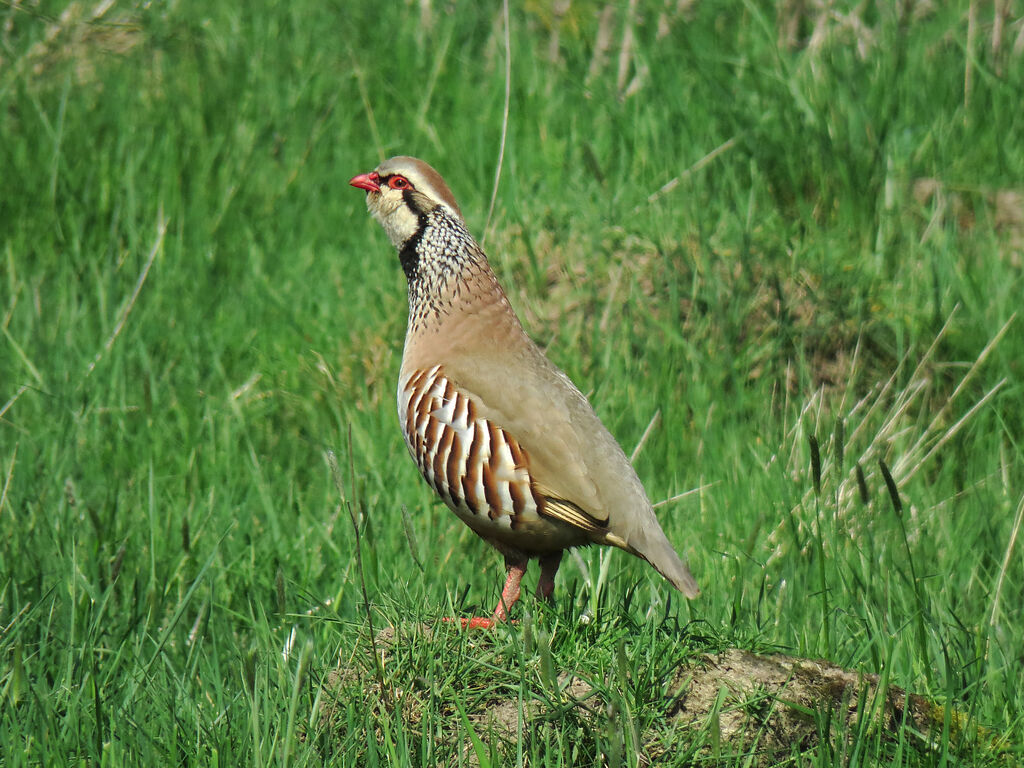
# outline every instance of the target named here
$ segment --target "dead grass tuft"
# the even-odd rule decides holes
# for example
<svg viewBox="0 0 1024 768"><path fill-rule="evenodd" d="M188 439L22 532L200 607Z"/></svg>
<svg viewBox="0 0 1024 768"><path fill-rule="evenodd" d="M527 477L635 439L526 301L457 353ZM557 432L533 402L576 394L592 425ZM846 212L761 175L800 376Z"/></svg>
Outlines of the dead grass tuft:
<svg viewBox="0 0 1024 768"><path fill-rule="evenodd" d="M929 177L915 179L911 185L911 194L915 202L928 216L928 221L920 241L925 242L938 230L948 224L954 224L962 233L976 229L979 220L990 220L998 236L998 257L1016 268L1024 267L1024 189L1012 188L979 188L957 184Z"/></svg>
<svg viewBox="0 0 1024 768"><path fill-rule="evenodd" d="M69 4L59 16L47 23L42 39L33 44L15 63L22 71L27 71L37 83L46 82L50 74L71 63L76 85L101 83L104 58L111 56L125 56L144 42L144 34L136 14L132 11L115 10L115 0L104 0L92 5L75 0ZM8 38L13 34L13 19L34 20L32 13L21 14L11 13L3 35ZM9 64L0 57L0 70ZM11 4L17 9L22 3L17 0Z"/></svg>

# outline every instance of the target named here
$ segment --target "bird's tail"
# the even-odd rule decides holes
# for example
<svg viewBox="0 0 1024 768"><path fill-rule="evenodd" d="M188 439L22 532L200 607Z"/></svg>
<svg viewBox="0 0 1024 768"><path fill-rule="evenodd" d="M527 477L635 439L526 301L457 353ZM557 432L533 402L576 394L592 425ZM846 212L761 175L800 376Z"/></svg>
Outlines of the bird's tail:
<svg viewBox="0 0 1024 768"><path fill-rule="evenodd" d="M679 556L667 539L662 535L655 540L644 542L642 549L635 546L630 547L632 552L648 562L668 581L688 598L692 599L697 597L701 592L687 564Z"/></svg>

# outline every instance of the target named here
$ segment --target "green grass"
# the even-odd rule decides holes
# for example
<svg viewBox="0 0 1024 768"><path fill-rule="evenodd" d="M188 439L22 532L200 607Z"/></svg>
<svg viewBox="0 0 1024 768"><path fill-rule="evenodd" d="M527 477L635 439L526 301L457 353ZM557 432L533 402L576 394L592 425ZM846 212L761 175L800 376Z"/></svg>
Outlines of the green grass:
<svg viewBox="0 0 1024 768"><path fill-rule="evenodd" d="M448 179L474 232L483 237L502 131L505 73L502 13L471 3L118 3L93 20L93 3L0 5L0 764L381 765L540 764L747 764L716 740L713 723L685 728L666 715L673 670L697 654L731 646L827 658L932 698L945 713L946 731L921 739L903 726L894 741L865 726L844 753L813 747L793 764L1010 765L1024 752L1024 560L1015 522L1024 489L1024 317L1024 222L1024 61L1012 48L1018 18L994 52L990 5L979 4L976 32L969 35L969 2L939 3L911 19L888 7L843 2L831 18L777 16L774 3L639 3L629 55L622 56L626 10L610 12L608 50L599 45L601 4L577 2L560 18L539 2L511 12L511 98L503 174L485 245L529 331L579 384L629 453L655 420L635 465L654 501L701 489L658 510L667 535L688 555L704 595L687 604L646 566L621 553L582 551L586 572L567 559L552 608L524 600L520 624L468 635L438 620L490 609L503 581L501 560L430 496L398 436L393 397L405 320L404 280L394 254L347 179L398 152L425 157ZM379 672L371 657L362 575L374 626L398 633ZM521 739L499 731L479 714L502 701L519 714ZM575 675L602 693L585 710L562 688ZM986 729L978 740L957 737L960 714ZM325 451L338 453L345 497L338 496ZM779 43L788 18L796 23L796 44ZM887 491L880 460L892 471L899 502ZM360 521L361 575L349 510Z"/></svg>

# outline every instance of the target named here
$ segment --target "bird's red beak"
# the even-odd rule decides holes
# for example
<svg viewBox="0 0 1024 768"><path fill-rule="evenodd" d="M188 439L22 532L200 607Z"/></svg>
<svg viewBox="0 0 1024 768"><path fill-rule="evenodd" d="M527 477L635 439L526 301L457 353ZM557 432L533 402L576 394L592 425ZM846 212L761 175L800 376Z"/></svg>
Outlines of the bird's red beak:
<svg viewBox="0 0 1024 768"><path fill-rule="evenodd" d="M363 189L369 192L380 192L379 179L379 175L375 172L371 172L358 175L354 177L350 180L349 184L354 187Z"/></svg>

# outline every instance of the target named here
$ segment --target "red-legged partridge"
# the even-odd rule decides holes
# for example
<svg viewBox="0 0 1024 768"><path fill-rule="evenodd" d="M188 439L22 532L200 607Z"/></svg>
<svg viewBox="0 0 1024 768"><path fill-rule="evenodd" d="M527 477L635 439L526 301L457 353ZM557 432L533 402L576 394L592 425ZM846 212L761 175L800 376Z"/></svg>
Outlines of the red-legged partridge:
<svg viewBox="0 0 1024 768"><path fill-rule="evenodd" d="M564 550L593 543L616 546L645 560L690 599L700 592L692 576L663 533L639 479L619 445L600 421L585 397L527 336L479 245L469 233L453 194L438 173L424 161L399 155L350 180L350 185L366 190L368 209L383 227L397 251L408 282L409 317L398 387L398 415L407 446L423 477L463 522L504 556L508 577L492 619L474 619L470 626L488 626L507 617L520 592L520 582L530 558L539 558L541 571L537 595L549 598Z"/></svg>

